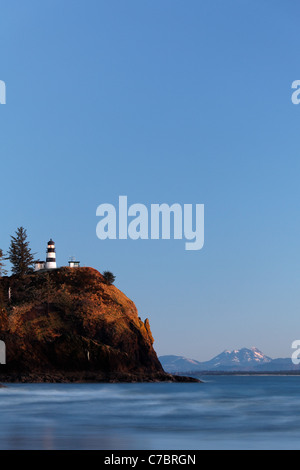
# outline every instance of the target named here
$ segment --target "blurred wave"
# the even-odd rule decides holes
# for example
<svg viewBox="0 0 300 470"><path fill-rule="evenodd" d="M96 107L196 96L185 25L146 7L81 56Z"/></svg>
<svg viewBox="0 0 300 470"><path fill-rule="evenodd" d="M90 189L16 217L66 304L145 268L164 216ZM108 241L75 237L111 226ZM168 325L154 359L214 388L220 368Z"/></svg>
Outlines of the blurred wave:
<svg viewBox="0 0 300 470"><path fill-rule="evenodd" d="M0 449L9 449L154 449L300 449L300 377L264 376L217 376L204 379L204 383L108 384L9 384L0 390Z"/></svg>

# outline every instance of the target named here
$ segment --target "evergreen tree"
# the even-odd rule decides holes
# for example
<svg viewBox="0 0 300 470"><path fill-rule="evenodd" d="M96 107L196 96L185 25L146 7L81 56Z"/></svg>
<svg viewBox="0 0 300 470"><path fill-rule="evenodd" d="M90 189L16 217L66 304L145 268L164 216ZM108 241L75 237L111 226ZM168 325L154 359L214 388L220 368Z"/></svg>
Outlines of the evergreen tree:
<svg viewBox="0 0 300 470"><path fill-rule="evenodd" d="M27 273L30 269L34 262L34 255L29 247L29 241L27 241L27 232L23 227L19 227L16 232L15 236L11 236L11 244L8 253L8 259L12 265L12 273L18 275L23 275Z"/></svg>
<svg viewBox="0 0 300 470"><path fill-rule="evenodd" d="M0 248L0 277L1 277L7 274L7 272L5 268L4 269L5 264L3 263L4 257L3 251Z"/></svg>

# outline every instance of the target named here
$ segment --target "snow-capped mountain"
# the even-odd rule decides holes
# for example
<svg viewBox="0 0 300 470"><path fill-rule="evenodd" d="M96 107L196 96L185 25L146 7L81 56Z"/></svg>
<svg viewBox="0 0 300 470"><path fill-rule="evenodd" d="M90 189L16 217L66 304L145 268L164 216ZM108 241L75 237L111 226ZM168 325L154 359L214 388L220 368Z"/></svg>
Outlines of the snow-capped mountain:
<svg viewBox="0 0 300 470"><path fill-rule="evenodd" d="M255 371L269 371L292 370L299 369L299 366L294 366L290 358L284 359L273 359L267 356L258 349L254 347L231 350L226 350L221 353L210 360L205 362L201 362L181 356L161 356L159 359L165 371L171 373L177 373L199 371Z"/></svg>
<svg viewBox="0 0 300 470"><path fill-rule="evenodd" d="M248 366L271 362L273 360L271 358L263 354L259 349L253 347L249 349L244 348L237 350L226 350L212 359L212 360L205 362L214 368L218 368L221 366L227 366L231 367L242 366Z"/></svg>

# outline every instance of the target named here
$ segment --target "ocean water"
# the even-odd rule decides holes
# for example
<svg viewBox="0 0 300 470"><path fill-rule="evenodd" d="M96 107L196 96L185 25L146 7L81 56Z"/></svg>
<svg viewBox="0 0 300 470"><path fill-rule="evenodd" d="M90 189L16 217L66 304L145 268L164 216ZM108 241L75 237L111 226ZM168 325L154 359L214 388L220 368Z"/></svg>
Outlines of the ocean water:
<svg viewBox="0 0 300 470"><path fill-rule="evenodd" d="M0 449L59 449L152 450L239 449L300 449L300 377L276 376L203 376L204 383L100 384L7 384L6 388L0 389Z"/></svg>

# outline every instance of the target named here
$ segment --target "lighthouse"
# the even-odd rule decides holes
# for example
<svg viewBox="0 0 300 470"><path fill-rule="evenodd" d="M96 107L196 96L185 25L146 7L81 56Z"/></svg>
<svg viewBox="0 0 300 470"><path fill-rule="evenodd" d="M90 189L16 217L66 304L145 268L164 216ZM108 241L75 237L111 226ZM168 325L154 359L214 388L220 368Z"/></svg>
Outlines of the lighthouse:
<svg viewBox="0 0 300 470"><path fill-rule="evenodd" d="M56 258L56 253L55 244L54 242L51 238L47 246L47 252L46 250L47 256L46 261L41 261L39 260L35 261L35 267L34 271L43 273L47 270L50 270L57 269ZM80 266L80 262L76 261L76 257L72 257L69 262L69 267L72 268L79 268Z"/></svg>
<svg viewBox="0 0 300 470"><path fill-rule="evenodd" d="M56 261L56 257L55 244L51 238L49 242L48 241L47 251L47 255L45 267L47 269L55 269L57 268Z"/></svg>

